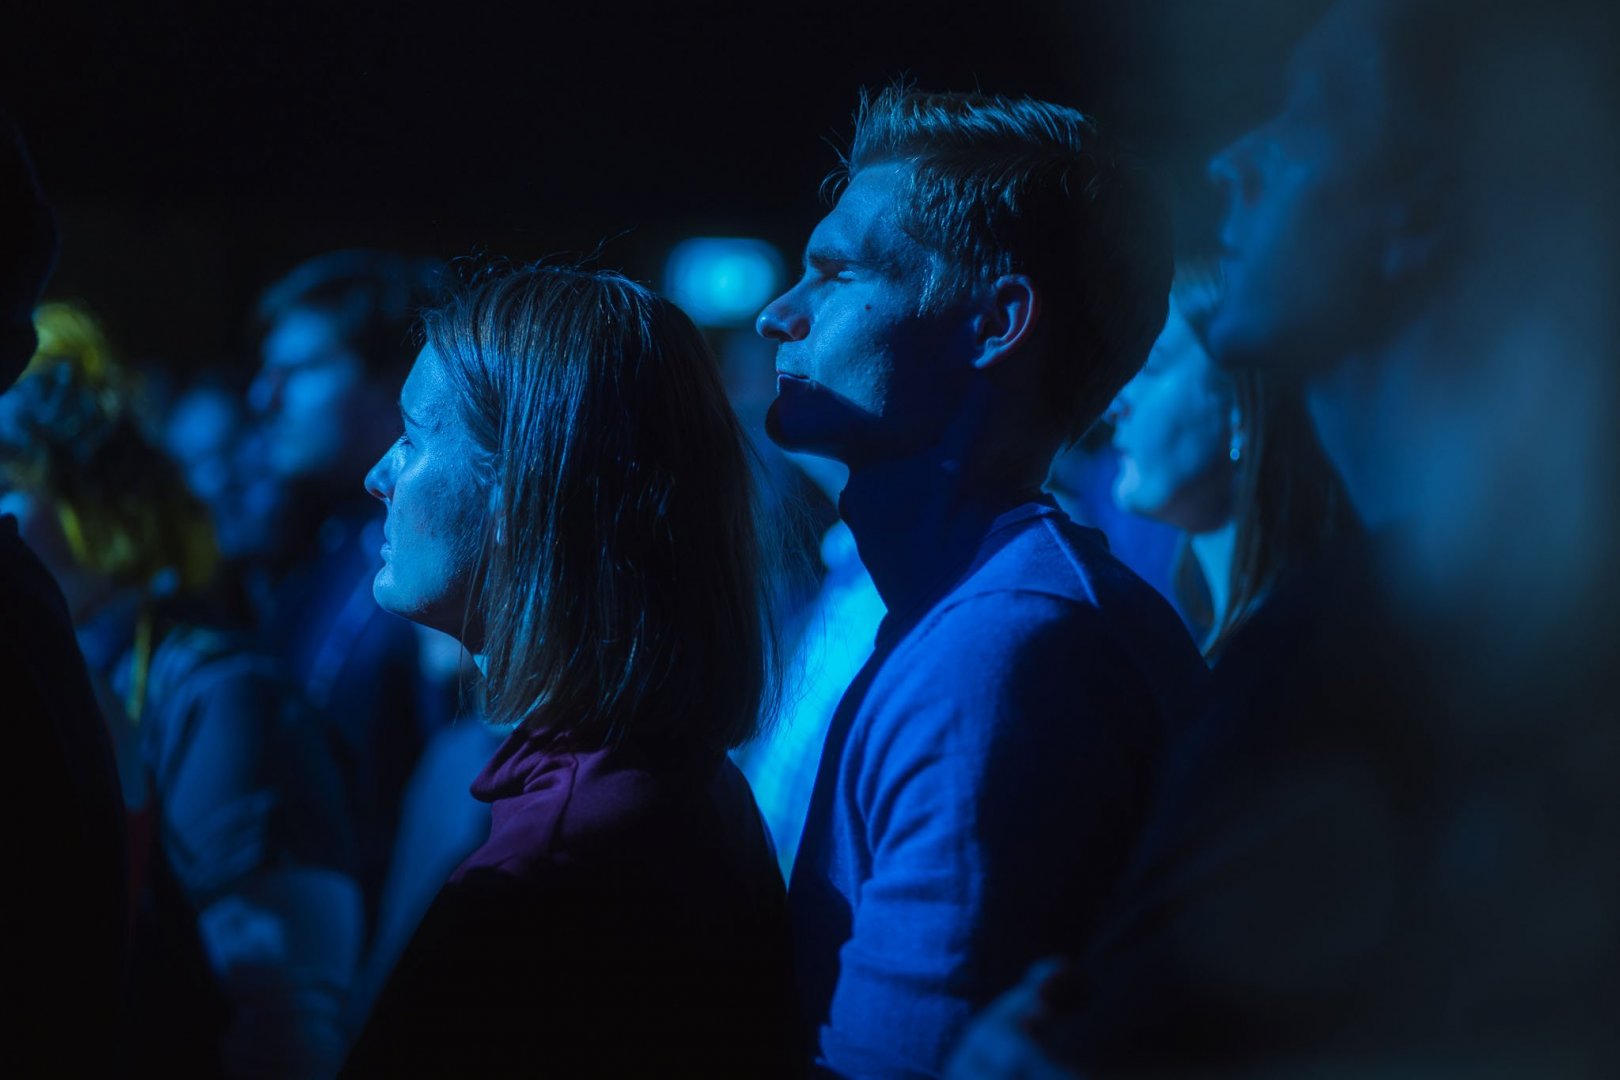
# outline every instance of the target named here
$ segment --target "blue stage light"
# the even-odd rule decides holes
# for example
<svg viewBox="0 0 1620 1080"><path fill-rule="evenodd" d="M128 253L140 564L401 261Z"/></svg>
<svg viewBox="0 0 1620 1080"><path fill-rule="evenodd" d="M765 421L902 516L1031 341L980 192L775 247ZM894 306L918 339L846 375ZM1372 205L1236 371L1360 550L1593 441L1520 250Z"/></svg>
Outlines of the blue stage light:
<svg viewBox="0 0 1620 1080"><path fill-rule="evenodd" d="M743 238L698 237L682 241L673 248L666 263L665 292L699 324L712 327L747 325L780 290L784 263L775 248L762 240Z"/></svg>

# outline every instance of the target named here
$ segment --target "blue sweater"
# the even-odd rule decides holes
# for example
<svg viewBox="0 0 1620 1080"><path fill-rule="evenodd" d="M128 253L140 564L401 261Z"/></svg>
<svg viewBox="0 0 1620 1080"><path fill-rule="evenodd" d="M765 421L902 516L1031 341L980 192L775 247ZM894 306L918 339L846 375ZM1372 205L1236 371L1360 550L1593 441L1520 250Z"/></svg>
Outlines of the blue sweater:
<svg viewBox="0 0 1620 1080"><path fill-rule="evenodd" d="M892 612L879 631L876 651L843 698L831 725L790 890L802 1024L819 1069L854 1077L936 1076L968 1018L1042 955L1079 950L1117 886L1143 813L1150 765L1164 735L1199 703L1207 670L1176 615L1162 598L1111 556L1100 533L1071 524L1053 505L1033 501L997 518L966 569L939 568L947 586L909 612Z"/></svg>

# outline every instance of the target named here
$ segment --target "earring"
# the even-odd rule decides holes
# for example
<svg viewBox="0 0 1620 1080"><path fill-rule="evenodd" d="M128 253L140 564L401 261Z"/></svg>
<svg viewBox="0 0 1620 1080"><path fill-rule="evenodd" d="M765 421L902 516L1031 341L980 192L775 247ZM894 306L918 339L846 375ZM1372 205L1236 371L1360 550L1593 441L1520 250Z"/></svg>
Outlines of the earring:
<svg viewBox="0 0 1620 1080"><path fill-rule="evenodd" d="M1229 445L1229 458L1233 463L1240 462L1245 441L1245 436L1242 428L1234 428Z"/></svg>

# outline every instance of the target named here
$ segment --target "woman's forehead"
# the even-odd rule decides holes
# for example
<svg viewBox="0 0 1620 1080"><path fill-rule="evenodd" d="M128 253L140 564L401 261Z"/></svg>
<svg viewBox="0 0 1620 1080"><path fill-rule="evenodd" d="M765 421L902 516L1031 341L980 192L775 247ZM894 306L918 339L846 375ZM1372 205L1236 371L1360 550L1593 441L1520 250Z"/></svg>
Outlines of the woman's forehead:
<svg viewBox="0 0 1620 1080"><path fill-rule="evenodd" d="M437 427L454 414L453 403L453 389L443 360L431 345L424 345L412 367L401 389L400 400L401 408L412 421L430 427Z"/></svg>

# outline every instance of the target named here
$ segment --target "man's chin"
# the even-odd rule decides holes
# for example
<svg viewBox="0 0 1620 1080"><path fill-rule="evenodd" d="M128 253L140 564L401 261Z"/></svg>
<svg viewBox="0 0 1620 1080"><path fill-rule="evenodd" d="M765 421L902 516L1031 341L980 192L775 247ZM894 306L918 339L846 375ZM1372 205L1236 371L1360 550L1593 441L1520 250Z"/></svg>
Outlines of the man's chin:
<svg viewBox="0 0 1620 1080"><path fill-rule="evenodd" d="M1271 369L1281 366L1277 357L1278 350L1263 320L1245 317L1233 304L1231 308L1218 311L1207 332L1209 352L1217 367L1229 371L1257 369Z"/></svg>
<svg viewBox="0 0 1620 1080"><path fill-rule="evenodd" d="M765 432L772 442L784 450L842 461L846 459L849 433L844 425L827 422L833 417L811 414L817 411L796 405L785 405L779 396L766 411Z"/></svg>

